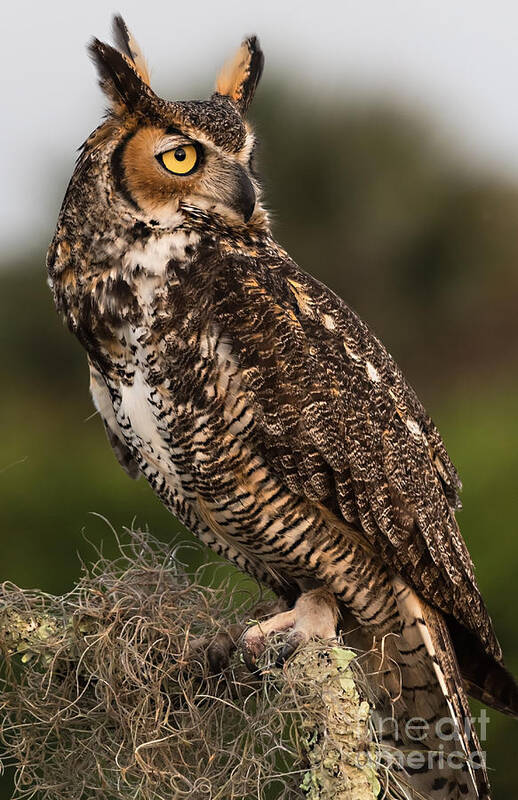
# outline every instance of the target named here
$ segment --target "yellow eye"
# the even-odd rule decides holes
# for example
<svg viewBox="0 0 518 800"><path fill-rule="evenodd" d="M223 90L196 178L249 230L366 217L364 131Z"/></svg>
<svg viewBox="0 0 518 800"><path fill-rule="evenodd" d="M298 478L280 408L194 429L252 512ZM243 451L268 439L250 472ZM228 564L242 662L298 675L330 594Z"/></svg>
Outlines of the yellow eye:
<svg viewBox="0 0 518 800"><path fill-rule="evenodd" d="M198 164L199 158L197 148L191 144L186 144L160 154L159 159L164 167L171 173L179 175L186 175L194 171Z"/></svg>

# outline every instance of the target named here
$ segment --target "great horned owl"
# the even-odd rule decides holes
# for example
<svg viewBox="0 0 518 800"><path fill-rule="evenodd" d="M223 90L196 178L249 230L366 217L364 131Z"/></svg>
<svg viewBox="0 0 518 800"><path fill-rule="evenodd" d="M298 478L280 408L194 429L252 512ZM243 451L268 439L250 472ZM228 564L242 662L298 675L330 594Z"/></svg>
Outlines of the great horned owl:
<svg viewBox="0 0 518 800"><path fill-rule="evenodd" d="M254 163L255 136L245 117L264 65L257 38L248 38L219 74L214 94L205 101L167 102L153 93L143 55L120 17L114 25L117 49L94 39L89 48L110 106L107 117L85 142L69 185L48 256L48 268L56 305L88 353L93 398L118 459L133 477L143 474L172 513L210 547L270 587L293 607L249 632L244 645L252 659L268 631L286 629L296 642L317 634L333 637L338 616L357 631L349 637L377 653L371 642L382 643L375 675L379 714L388 707L396 723L417 717L426 721L426 733L417 742L401 724L384 735L395 748L423 751L426 764L406 768L407 797L458 798L490 797L485 770L469 758L480 749L469 718L466 692L510 714L518 713L518 689L503 665L500 647L475 580L472 563L455 520L460 482L435 426L383 345L340 298L297 266L273 238ZM433 724L446 716L459 723L456 735L444 743ZM457 750L463 755L456 769L443 756ZM442 765L431 756L443 749Z"/></svg>

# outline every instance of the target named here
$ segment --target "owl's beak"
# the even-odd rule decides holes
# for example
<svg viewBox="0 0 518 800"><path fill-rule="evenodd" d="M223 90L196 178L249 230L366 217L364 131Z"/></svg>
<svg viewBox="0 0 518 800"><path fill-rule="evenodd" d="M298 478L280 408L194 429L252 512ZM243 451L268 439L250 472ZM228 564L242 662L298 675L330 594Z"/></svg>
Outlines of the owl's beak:
<svg viewBox="0 0 518 800"><path fill-rule="evenodd" d="M233 199L232 206L236 211L242 215L245 222L248 222L254 212L256 201L256 197L255 190L252 183L245 170L241 167L239 167L237 186L235 195Z"/></svg>

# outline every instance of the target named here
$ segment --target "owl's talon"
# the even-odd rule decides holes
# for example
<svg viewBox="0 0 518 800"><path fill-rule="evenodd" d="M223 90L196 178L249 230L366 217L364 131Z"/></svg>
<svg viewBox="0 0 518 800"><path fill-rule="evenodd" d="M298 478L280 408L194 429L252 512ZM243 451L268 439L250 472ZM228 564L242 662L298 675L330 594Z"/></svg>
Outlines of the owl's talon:
<svg viewBox="0 0 518 800"><path fill-rule="evenodd" d="M219 674L229 667L231 656L238 646L230 632L223 631L217 634L207 648L207 658L211 674Z"/></svg>
<svg viewBox="0 0 518 800"><path fill-rule="evenodd" d="M257 663L258 659L265 649L265 637L260 634L260 632L258 632L252 636L245 635L243 639L242 650L243 659L246 666L251 673L255 673L258 672ZM254 626L254 628L258 628L260 626Z"/></svg>
<svg viewBox="0 0 518 800"><path fill-rule="evenodd" d="M283 667L286 662L297 650L300 646L306 643L307 639L305 635L301 632L296 632L294 631L288 638L287 642L285 643L277 657L276 662L275 661L277 667Z"/></svg>
<svg viewBox="0 0 518 800"><path fill-rule="evenodd" d="M236 650L245 626L241 624L232 624L225 630L219 631L212 636L205 635L200 637L190 639L186 657L188 661L195 659L201 662L205 660L208 666L208 671L210 675L214 675L221 674L229 667L232 655Z"/></svg>

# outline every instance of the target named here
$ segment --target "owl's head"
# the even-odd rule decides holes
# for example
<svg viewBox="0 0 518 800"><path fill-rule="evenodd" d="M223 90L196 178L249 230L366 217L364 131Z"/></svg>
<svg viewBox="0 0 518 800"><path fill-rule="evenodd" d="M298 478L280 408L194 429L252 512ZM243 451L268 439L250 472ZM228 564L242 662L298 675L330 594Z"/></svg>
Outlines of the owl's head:
<svg viewBox="0 0 518 800"><path fill-rule="evenodd" d="M89 49L98 72L102 89L109 101L108 117L86 142L85 152L102 166L110 197L125 206L127 211L142 219L153 219L165 226L173 223L183 205L215 212L235 224L246 225L265 221L265 215L258 202L259 188L253 165L255 137L245 117L261 75L264 59L257 40L254 36L245 40L233 58L225 64L217 79L215 91L207 101L167 101L158 97L150 87L148 70L140 49L120 16L114 19L115 48L94 38Z"/></svg>

